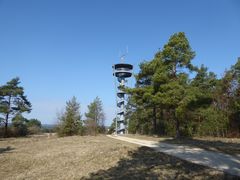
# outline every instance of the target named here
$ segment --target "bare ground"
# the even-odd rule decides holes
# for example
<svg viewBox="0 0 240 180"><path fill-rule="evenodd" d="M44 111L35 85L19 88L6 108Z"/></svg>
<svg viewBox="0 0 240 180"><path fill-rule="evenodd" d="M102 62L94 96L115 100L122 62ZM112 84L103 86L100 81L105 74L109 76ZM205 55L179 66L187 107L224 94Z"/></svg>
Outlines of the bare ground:
<svg viewBox="0 0 240 180"><path fill-rule="evenodd" d="M41 137L21 138L0 139L0 179L86 179L236 179L238 178L203 166L193 164L165 154L156 152L149 148L135 145L116 140L103 136L91 136L81 137L77 136L61 138L42 136Z"/></svg>

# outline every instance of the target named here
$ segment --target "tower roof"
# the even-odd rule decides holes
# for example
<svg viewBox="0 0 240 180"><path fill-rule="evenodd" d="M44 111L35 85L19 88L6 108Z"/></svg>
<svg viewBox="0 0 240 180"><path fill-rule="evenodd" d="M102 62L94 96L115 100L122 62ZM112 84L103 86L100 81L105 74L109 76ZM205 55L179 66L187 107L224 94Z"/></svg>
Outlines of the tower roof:
<svg viewBox="0 0 240 180"><path fill-rule="evenodd" d="M132 70L133 69L133 65L129 64L121 63L117 64L115 64L114 67L117 71L117 69L123 69L121 68L128 70Z"/></svg>

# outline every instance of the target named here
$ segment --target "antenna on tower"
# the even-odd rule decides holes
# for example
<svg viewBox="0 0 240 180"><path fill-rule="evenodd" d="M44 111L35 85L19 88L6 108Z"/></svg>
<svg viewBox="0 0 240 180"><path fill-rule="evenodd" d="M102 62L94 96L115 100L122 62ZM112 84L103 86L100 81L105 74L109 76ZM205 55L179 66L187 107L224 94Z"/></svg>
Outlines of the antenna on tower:
<svg viewBox="0 0 240 180"><path fill-rule="evenodd" d="M120 57L120 62L123 63L124 63L125 59L126 54L125 56L125 54Z"/></svg>
<svg viewBox="0 0 240 180"><path fill-rule="evenodd" d="M120 62L123 63L125 62L125 59L128 54L128 46L126 46L126 53L121 55L121 50L120 53Z"/></svg>

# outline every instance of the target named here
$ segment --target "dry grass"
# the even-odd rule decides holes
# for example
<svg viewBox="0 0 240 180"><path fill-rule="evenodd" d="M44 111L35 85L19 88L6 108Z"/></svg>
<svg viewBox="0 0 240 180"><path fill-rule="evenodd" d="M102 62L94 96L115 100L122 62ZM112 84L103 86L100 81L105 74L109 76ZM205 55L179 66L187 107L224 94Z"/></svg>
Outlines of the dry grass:
<svg viewBox="0 0 240 180"><path fill-rule="evenodd" d="M101 169L106 169L115 165L120 158L126 157L129 150L136 148L136 146L116 141L103 136L91 137L86 137L72 136L74 137L59 138L53 137L49 138L45 137L23 138L13 139L15 138L0 141L0 159L0 179L73 179L79 177L85 176L89 173Z"/></svg>
<svg viewBox="0 0 240 180"><path fill-rule="evenodd" d="M40 137L21 138L0 139L0 179L86 179L180 179L184 178L191 179L207 179L205 178L214 179L233 178L233 177L212 169L197 165L192 164L164 154L155 152L149 148L139 147L135 145L116 140L103 136L99 136L93 137L89 136L83 137L75 136L71 137L59 138L55 137L39 136Z"/></svg>

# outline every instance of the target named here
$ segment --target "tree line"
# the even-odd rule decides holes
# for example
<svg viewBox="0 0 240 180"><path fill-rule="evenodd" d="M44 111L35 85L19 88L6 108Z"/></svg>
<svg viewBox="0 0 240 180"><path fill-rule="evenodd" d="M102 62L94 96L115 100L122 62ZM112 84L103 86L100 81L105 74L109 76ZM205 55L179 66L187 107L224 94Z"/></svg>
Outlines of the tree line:
<svg viewBox="0 0 240 180"><path fill-rule="evenodd" d="M225 71L223 77L219 78L214 72L210 72L206 66L202 65L199 67L191 63L195 56L195 52L193 51L187 38L183 32L179 32L172 35L167 43L155 54L154 58L148 61L144 61L139 65L140 71L135 75L136 83L134 88L125 89L129 96L126 115L129 120L128 129L130 133L151 134L174 136L178 137L185 136L202 136L237 137L240 133L240 58L230 69Z"/></svg>
<svg viewBox="0 0 240 180"><path fill-rule="evenodd" d="M240 133L240 57L237 61L230 69L226 70L220 79L214 72L210 72L206 66L202 65L199 67L191 63L195 56L195 52L193 51L187 38L183 32L179 32L172 35L167 43L155 54L154 58L148 61L144 61L139 65L140 71L135 75L136 83L135 87L124 89L129 95L129 100L127 105L126 118L129 121L128 128L129 133L154 134L180 137L183 136L207 136L230 137L239 137ZM7 137L11 134L20 135L27 134L33 132L34 127L40 127L40 121L34 119L28 120L22 116L22 113L31 112L32 106L24 92L24 88L20 86L20 82L19 78L15 78L0 87L0 135ZM94 135L105 132L104 122L105 118L102 103L99 97L96 97L92 103L88 106L88 110L85 114L86 119L83 121L80 111L80 104L74 96L66 105L64 112L60 113L57 118L59 122L56 131L60 136L83 135L89 134ZM114 132L114 123L109 129ZM10 131L9 129L10 121L11 121Z"/></svg>
<svg viewBox="0 0 240 180"><path fill-rule="evenodd" d="M57 132L59 136L63 136L82 135L96 135L100 133L105 133L105 125L104 127L105 117L102 102L99 97L96 97L93 102L88 105L88 110L85 114L85 120L83 120L80 111L80 104L77 100L75 96L70 100L66 102L66 104L65 111L61 113L58 115L58 119L59 123L57 127Z"/></svg>
<svg viewBox="0 0 240 180"><path fill-rule="evenodd" d="M25 136L31 134L35 134L43 132L44 130L40 121L36 119L28 119L23 116L23 113L30 113L32 109L32 106L30 102L24 92L24 88L20 84L20 80L18 77L12 79L4 85L0 86L0 137ZM78 103L76 97L73 97L72 99L66 102L66 106L65 111L57 115L58 123L55 129L50 131L57 132L59 136L84 135L96 135L99 133L105 133L105 128L104 124L105 118L102 102L99 97L96 97L92 103L88 106L88 110L85 114L86 119L83 121L80 111L80 103Z"/></svg>

